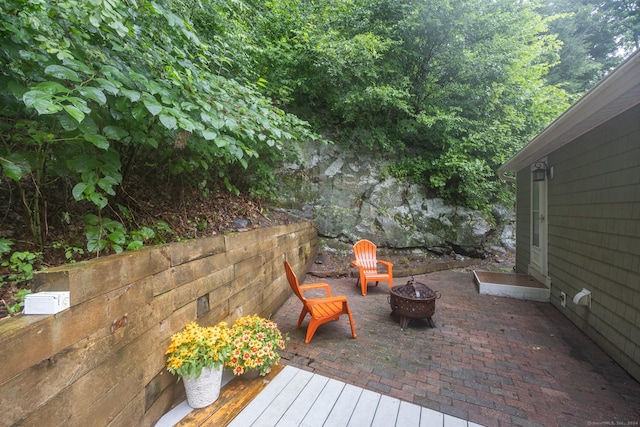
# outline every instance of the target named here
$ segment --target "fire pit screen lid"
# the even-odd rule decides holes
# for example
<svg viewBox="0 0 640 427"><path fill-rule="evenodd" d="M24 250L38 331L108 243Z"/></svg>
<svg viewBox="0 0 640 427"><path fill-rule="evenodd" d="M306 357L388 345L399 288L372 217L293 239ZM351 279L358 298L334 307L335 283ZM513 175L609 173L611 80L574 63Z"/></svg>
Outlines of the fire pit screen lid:
<svg viewBox="0 0 640 427"><path fill-rule="evenodd" d="M416 282L413 276L407 283L406 285L398 286L391 288L390 292L396 295L401 296L406 298L417 299L429 299L433 298L437 296L436 292L424 284L419 282Z"/></svg>

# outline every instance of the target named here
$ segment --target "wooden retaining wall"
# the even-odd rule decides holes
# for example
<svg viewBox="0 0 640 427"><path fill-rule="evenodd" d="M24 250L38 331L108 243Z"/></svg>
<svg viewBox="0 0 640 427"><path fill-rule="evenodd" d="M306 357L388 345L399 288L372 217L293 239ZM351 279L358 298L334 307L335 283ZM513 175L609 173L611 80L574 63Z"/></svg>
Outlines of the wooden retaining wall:
<svg viewBox="0 0 640 427"><path fill-rule="evenodd" d="M244 315L257 314L269 318L291 294L284 272L283 259L289 259L298 275L304 276L317 253L318 239L314 223L305 222L149 248L39 272L34 280L35 291L70 291L71 308L54 315L24 315L0 320L0 425L41 426L152 426L168 410L184 399L183 384L166 371L164 354L171 336L193 319L204 326L224 320L230 323Z"/></svg>

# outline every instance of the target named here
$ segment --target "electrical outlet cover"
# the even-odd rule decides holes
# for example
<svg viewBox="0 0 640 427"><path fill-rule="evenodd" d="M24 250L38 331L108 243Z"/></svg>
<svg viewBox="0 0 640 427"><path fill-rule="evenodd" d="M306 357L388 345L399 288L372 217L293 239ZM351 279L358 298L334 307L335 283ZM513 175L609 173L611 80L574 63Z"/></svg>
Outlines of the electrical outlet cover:
<svg viewBox="0 0 640 427"><path fill-rule="evenodd" d="M24 314L55 314L70 307L70 291L48 291L25 295Z"/></svg>

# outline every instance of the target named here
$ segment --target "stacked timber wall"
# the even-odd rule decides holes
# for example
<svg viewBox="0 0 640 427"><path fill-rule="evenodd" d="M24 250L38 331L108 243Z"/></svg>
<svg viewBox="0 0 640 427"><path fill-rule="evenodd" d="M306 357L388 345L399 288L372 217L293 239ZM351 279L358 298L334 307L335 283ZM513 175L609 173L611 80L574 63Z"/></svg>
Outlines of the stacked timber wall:
<svg viewBox="0 0 640 427"><path fill-rule="evenodd" d="M184 398L183 385L165 370L165 352L171 335L192 320L207 326L223 320L230 322L243 315L254 314L269 317L291 294L284 272L283 259L289 259L298 274L304 274L314 259L318 243L316 229L313 223L305 222L162 246L51 269L37 274L33 284L37 291L49 290L70 291L72 307L55 315L24 315L0 321L0 395L1 425L63 426L151 426L165 413Z"/></svg>

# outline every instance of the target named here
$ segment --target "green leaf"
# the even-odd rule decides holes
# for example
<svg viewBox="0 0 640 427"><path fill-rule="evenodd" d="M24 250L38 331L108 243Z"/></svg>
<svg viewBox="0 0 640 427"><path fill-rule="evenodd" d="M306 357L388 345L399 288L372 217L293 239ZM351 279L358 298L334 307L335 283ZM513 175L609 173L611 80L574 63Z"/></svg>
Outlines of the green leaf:
<svg viewBox="0 0 640 427"><path fill-rule="evenodd" d="M171 12L165 12L165 16L170 26L173 26L184 27L184 24L183 19Z"/></svg>
<svg viewBox="0 0 640 427"><path fill-rule="evenodd" d="M52 95L59 93L68 93L70 89L68 89L60 83L51 81L49 81L40 83L36 86L36 90L38 90L46 93Z"/></svg>
<svg viewBox="0 0 640 427"><path fill-rule="evenodd" d="M135 102L139 100L141 96L141 93L137 91L124 88L121 88L120 91L121 94L128 98L131 102Z"/></svg>
<svg viewBox="0 0 640 427"><path fill-rule="evenodd" d="M232 131L236 131L237 130L239 126L238 122L234 119L230 117L227 117L224 122L227 127Z"/></svg>
<svg viewBox="0 0 640 427"><path fill-rule="evenodd" d="M163 231L168 233L171 234L175 234L175 233L166 222L162 221L160 221L156 224L156 228L160 231Z"/></svg>
<svg viewBox="0 0 640 427"><path fill-rule="evenodd" d="M105 76L109 77L113 77L116 81L123 82L130 80L131 79L126 78L124 74L117 68L111 65L105 65L101 67L101 71L103 72Z"/></svg>
<svg viewBox="0 0 640 427"><path fill-rule="evenodd" d="M103 128L103 132L107 138L114 140L119 141L128 136L129 134L127 131L118 126L107 126Z"/></svg>
<svg viewBox="0 0 640 427"><path fill-rule="evenodd" d="M77 108L73 106L69 105L63 105L64 110L72 117L78 122L82 122L85 116L85 114Z"/></svg>
<svg viewBox="0 0 640 427"><path fill-rule="evenodd" d="M89 86L87 87L82 87L78 88L78 92L82 95L87 98L95 101L99 104L102 105L106 103L106 97L100 88L93 87Z"/></svg>
<svg viewBox="0 0 640 427"><path fill-rule="evenodd" d="M22 99L23 95L29 90L23 86L15 81L11 80L7 85L7 87L11 93L15 96L16 99Z"/></svg>
<svg viewBox="0 0 640 427"><path fill-rule="evenodd" d="M147 96L143 101L144 104L148 111L154 116L155 116L161 113L163 107L162 106L156 99L150 96Z"/></svg>
<svg viewBox="0 0 640 427"><path fill-rule="evenodd" d="M193 132L195 125L192 121L182 117L178 120L179 123L179 127L189 132Z"/></svg>
<svg viewBox="0 0 640 427"><path fill-rule="evenodd" d="M117 184L117 181L111 177L105 177L97 181L98 186L109 195L115 195L115 190L113 189L113 185Z"/></svg>
<svg viewBox="0 0 640 427"><path fill-rule="evenodd" d="M122 85L120 82L108 80L109 79L100 78L96 78L95 81L99 83L104 90L113 95L117 95L119 93L120 89L119 89Z"/></svg>
<svg viewBox="0 0 640 427"><path fill-rule="evenodd" d="M224 121L218 117L205 111L201 112L201 116L202 120L212 125L213 127L217 129L221 129L224 125Z"/></svg>
<svg viewBox="0 0 640 427"><path fill-rule="evenodd" d="M68 80L76 82L80 82L81 80L77 73L73 70L64 66L58 65L49 65L44 69L44 73L53 77L63 80Z"/></svg>
<svg viewBox="0 0 640 427"><path fill-rule="evenodd" d="M177 121L175 117L164 114L160 114L159 118L161 123L168 129L175 129L177 126Z"/></svg>
<svg viewBox="0 0 640 427"><path fill-rule="evenodd" d="M0 238L0 255L5 254L10 252L12 247L14 243L10 240L5 238Z"/></svg>
<svg viewBox="0 0 640 427"><path fill-rule="evenodd" d="M17 164L0 159L4 173L7 177L15 181L19 181L22 176L22 169Z"/></svg>
<svg viewBox="0 0 640 427"><path fill-rule="evenodd" d="M218 135L218 133L217 132L205 129L205 130L202 131L202 135L205 140L214 140Z"/></svg>
<svg viewBox="0 0 640 427"><path fill-rule="evenodd" d="M131 241L127 246L127 251L132 251L137 250L143 247L145 247L144 246L143 242L139 241Z"/></svg>
<svg viewBox="0 0 640 427"><path fill-rule="evenodd" d="M140 121L144 119L147 114L147 110L144 105L140 104L135 107L131 110L131 113L135 120Z"/></svg>
<svg viewBox="0 0 640 427"><path fill-rule="evenodd" d="M53 114L57 112L63 110L61 106L53 102L52 95L42 91L36 90L32 90L27 92L23 96L23 101L28 108L35 108L38 112L38 113L43 115L48 114Z"/></svg>
<svg viewBox="0 0 640 427"><path fill-rule="evenodd" d="M140 234L146 239L151 239L155 237L155 231L149 227L142 227L139 231Z"/></svg>
<svg viewBox="0 0 640 427"><path fill-rule="evenodd" d="M81 183L76 184L72 190L72 194L75 200L78 201L83 200L84 191L89 186L85 183L83 182L79 182ZM85 222L87 222L86 219Z"/></svg>
<svg viewBox="0 0 640 427"><path fill-rule="evenodd" d="M121 38L122 38L126 37L129 33L129 32L128 28L118 21L116 21L109 23L108 26L114 29L118 34Z"/></svg>
<svg viewBox="0 0 640 427"><path fill-rule="evenodd" d="M101 209L103 209L108 204L108 200L101 194L96 192L93 192L89 194L89 200Z"/></svg>
<svg viewBox="0 0 640 427"><path fill-rule="evenodd" d="M86 141L90 142L100 149L106 150L108 149L110 145L108 141L104 136L97 134L84 134L83 137Z"/></svg>
<svg viewBox="0 0 640 427"><path fill-rule="evenodd" d="M124 244L126 240L124 231L119 230L117 230L109 234L109 240L114 243L120 245Z"/></svg>
<svg viewBox="0 0 640 427"><path fill-rule="evenodd" d="M101 16L98 10L96 10L89 18L89 20L90 24L99 29L101 26L101 20L102 22Z"/></svg>
<svg viewBox="0 0 640 427"><path fill-rule="evenodd" d="M242 149L236 145L232 144L227 147L228 151L238 159L243 159L244 153Z"/></svg>
<svg viewBox="0 0 640 427"><path fill-rule="evenodd" d="M97 134L98 130L98 128L95 122L91 117L92 116L87 116L83 122L78 124L78 127L81 132L85 134Z"/></svg>
<svg viewBox="0 0 640 427"><path fill-rule="evenodd" d="M87 240L87 249L91 252L98 252L104 250L106 246L106 240L101 238L102 234L102 229L97 225L89 225L85 227L85 236ZM97 220L95 224L99 224ZM87 223L86 219L84 223Z"/></svg>
<svg viewBox="0 0 640 427"><path fill-rule="evenodd" d="M99 222L99 217L93 214L87 214L83 216L83 219L84 223L89 225L96 226Z"/></svg>
<svg viewBox="0 0 640 427"><path fill-rule="evenodd" d="M223 136L215 138L215 141L214 141L217 147L220 148L224 147L228 145L228 141L223 137L225 136Z"/></svg>
<svg viewBox="0 0 640 427"><path fill-rule="evenodd" d="M86 114L88 114L91 112L91 108L89 108L85 100L81 98L69 96L70 97L63 97L62 100L66 100L71 103L77 108Z"/></svg>
<svg viewBox="0 0 640 427"><path fill-rule="evenodd" d="M86 74L93 74L94 72L91 68L82 62L75 59L69 58L65 58L62 60L63 64L76 71L82 72Z"/></svg>
<svg viewBox="0 0 640 427"><path fill-rule="evenodd" d="M61 115L59 118L60 123L63 129L67 131L73 131L77 129L78 129L78 121L68 115Z"/></svg>

